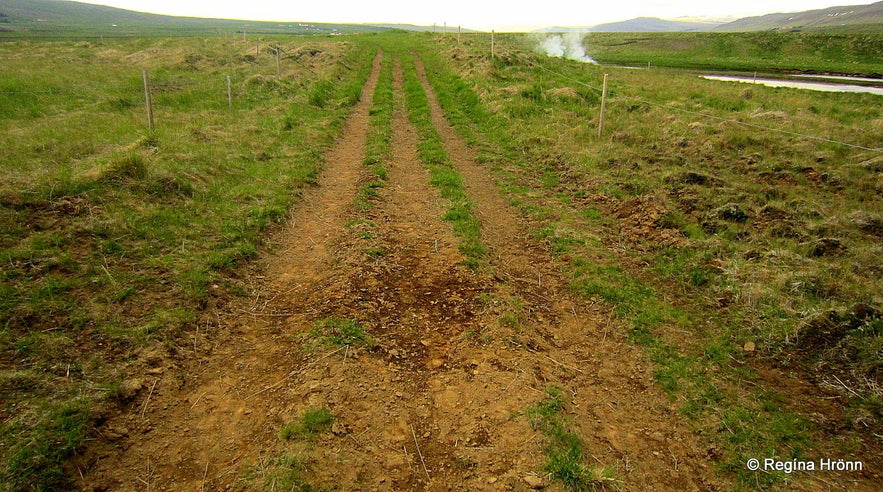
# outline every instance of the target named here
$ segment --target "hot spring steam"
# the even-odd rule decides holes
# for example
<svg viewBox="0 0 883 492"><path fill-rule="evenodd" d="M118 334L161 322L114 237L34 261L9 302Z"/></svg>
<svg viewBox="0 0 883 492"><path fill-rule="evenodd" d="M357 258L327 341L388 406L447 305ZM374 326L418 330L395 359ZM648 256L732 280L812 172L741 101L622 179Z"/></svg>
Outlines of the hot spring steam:
<svg viewBox="0 0 883 492"><path fill-rule="evenodd" d="M539 41L538 48L539 50L549 56L556 57L562 57L588 63L596 64L598 63L586 54L582 44L584 33L576 32L569 32L565 34L554 34L546 36Z"/></svg>

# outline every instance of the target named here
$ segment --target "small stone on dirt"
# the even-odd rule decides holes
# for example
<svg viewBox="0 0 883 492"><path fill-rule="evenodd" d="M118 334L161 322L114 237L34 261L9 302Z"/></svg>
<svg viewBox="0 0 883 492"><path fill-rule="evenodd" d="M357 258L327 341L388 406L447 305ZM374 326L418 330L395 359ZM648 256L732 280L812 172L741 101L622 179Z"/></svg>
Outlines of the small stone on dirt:
<svg viewBox="0 0 883 492"><path fill-rule="evenodd" d="M754 352L756 349L756 345L753 341L749 341L744 344L743 349L746 352Z"/></svg>
<svg viewBox="0 0 883 492"><path fill-rule="evenodd" d="M547 484L541 478L532 475L528 475L523 477L524 482L532 489L536 490L540 490L546 488Z"/></svg>
<svg viewBox="0 0 883 492"><path fill-rule="evenodd" d="M334 435L339 437L347 435L348 431L344 425L340 423L335 421L332 425L331 430Z"/></svg>
<svg viewBox="0 0 883 492"><path fill-rule="evenodd" d="M105 437L112 441L119 439L128 435L130 431L124 427L108 427L103 433Z"/></svg>
<svg viewBox="0 0 883 492"><path fill-rule="evenodd" d="M848 220L864 232L878 236L883 236L883 216L872 214L862 210L858 210L848 215Z"/></svg>
<svg viewBox="0 0 883 492"><path fill-rule="evenodd" d="M134 397L143 387L143 382L139 379L130 379L122 382L120 388L120 394L123 399L130 399Z"/></svg>

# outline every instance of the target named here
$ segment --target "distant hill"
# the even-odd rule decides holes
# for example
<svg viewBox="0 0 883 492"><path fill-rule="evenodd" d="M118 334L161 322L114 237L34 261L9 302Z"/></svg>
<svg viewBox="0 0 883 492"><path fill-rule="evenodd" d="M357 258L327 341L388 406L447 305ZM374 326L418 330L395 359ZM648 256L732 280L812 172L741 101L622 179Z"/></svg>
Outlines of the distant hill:
<svg viewBox="0 0 883 492"><path fill-rule="evenodd" d="M425 32L433 32L442 33L445 29L445 25L428 26L424 26L408 24L385 24L371 24L371 26L387 29L394 29L410 31ZM448 25L446 28L448 33L456 33L458 29L458 26L454 26ZM460 32L465 33L473 33L477 31L460 27L462 28Z"/></svg>
<svg viewBox="0 0 883 492"><path fill-rule="evenodd" d="M184 35L215 32L219 30L251 32L257 34L320 34L383 31L387 28L364 25L342 24L322 24L299 21L270 22L180 17L143 13L110 7L63 0L0 0L0 35L7 37L21 36L60 37L76 33L79 37L94 36Z"/></svg>
<svg viewBox="0 0 883 492"><path fill-rule="evenodd" d="M667 20L651 17L641 17L625 21L601 24L586 29L592 32L677 32L700 31L707 31L719 25L718 23L691 22Z"/></svg>
<svg viewBox="0 0 883 492"><path fill-rule="evenodd" d="M883 1L868 5L844 6L793 13L777 13L761 16L744 18L716 27L714 31L735 32L770 30L787 31L841 31L864 32L883 32Z"/></svg>
<svg viewBox="0 0 883 492"><path fill-rule="evenodd" d="M601 24L593 26L571 27L550 27L538 29L533 32L546 33L585 32L675 32L708 31L721 24L720 22L701 22L666 20L649 17L641 17L625 21Z"/></svg>

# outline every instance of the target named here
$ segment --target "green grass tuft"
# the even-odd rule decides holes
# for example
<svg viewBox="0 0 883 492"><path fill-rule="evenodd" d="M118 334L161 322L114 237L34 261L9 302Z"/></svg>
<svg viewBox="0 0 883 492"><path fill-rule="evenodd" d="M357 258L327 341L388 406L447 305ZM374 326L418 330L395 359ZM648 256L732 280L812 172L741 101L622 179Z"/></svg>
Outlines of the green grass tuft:
<svg viewBox="0 0 883 492"><path fill-rule="evenodd" d="M352 345L363 346L371 343L371 339L364 327L357 321L331 317L318 321L314 326L313 335L322 340L325 344L340 346Z"/></svg>
<svg viewBox="0 0 883 492"><path fill-rule="evenodd" d="M82 443L91 425L91 412L88 406L80 401L49 408L40 422L29 433L29 439L23 439L21 435L16 436L15 429L4 425L0 430L0 438L7 449L6 468L3 473L3 481L9 486L9 490L55 490L68 487L69 482L62 464L64 460L71 456Z"/></svg>
<svg viewBox="0 0 883 492"><path fill-rule="evenodd" d="M313 492L318 490L311 485L305 480L304 476L307 466L302 459L297 456L289 454L285 454L274 459L268 466L269 470L265 473L265 477L263 481L263 489L270 492L280 491L299 492Z"/></svg>
<svg viewBox="0 0 883 492"><path fill-rule="evenodd" d="M312 408L305 410L299 421L294 421L284 426L280 433L280 438L284 441L288 441L294 438L298 438L312 440L317 435L331 428L334 418L330 410L326 408Z"/></svg>
<svg viewBox="0 0 883 492"><path fill-rule="evenodd" d="M544 433L547 441L545 449L546 457L545 471L553 478L561 482L568 491L589 491L604 490L616 482L612 472L609 467L595 468L586 466L582 444L578 436L570 427L565 415L565 405L560 388L551 387L547 391L546 397L534 406L528 409L526 413L533 429Z"/></svg>

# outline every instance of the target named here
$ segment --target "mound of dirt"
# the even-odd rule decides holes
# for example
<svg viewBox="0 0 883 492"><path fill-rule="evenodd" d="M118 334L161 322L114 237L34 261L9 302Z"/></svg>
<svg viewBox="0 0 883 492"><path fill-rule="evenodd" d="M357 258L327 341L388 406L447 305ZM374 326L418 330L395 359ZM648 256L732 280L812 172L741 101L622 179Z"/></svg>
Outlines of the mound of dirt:
<svg viewBox="0 0 883 492"><path fill-rule="evenodd" d="M748 221L748 214L737 204L733 203L729 203L719 208L712 213L712 217L732 222L742 223Z"/></svg>
<svg viewBox="0 0 883 492"><path fill-rule="evenodd" d="M864 303L858 303L847 309L824 311L810 318L798 331L797 340L794 346L796 352L803 357L803 361L812 363L820 376L831 373L840 374L844 378L870 378L879 384L883 378L883 363L865 369L866 374L851 374L847 368L855 366L852 360L858 345L868 344L868 337L873 336L875 321L880 319L881 313L880 308Z"/></svg>
<svg viewBox="0 0 883 492"><path fill-rule="evenodd" d="M843 254L846 250L846 248L838 238L822 238L813 242L810 246L809 257L816 257L837 256Z"/></svg>
<svg viewBox="0 0 883 492"><path fill-rule="evenodd" d="M864 232L874 235L878 237L883 237L883 216L875 215L864 211L858 210L848 215L848 220Z"/></svg>
<svg viewBox="0 0 883 492"><path fill-rule="evenodd" d="M580 96L577 90L571 87L562 87L560 88L550 89L547 93L551 96L561 99L579 99Z"/></svg>
<svg viewBox="0 0 883 492"><path fill-rule="evenodd" d="M665 227L663 219L669 212L657 197L645 195L639 197L620 202L614 206L614 215L621 220L622 230L624 237L634 244L653 249L662 249L668 247L676 247L684 245L686 240L681 230Z"/></svg>

